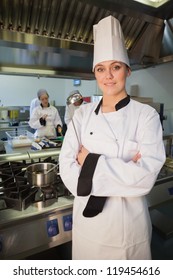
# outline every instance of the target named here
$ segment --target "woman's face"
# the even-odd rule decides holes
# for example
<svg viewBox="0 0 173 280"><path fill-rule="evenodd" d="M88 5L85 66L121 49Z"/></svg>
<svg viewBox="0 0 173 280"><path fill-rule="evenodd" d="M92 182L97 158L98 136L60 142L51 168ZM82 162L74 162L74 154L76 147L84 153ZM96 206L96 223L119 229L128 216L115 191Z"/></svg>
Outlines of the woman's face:
<svg viewBox="0 0 173 280"><path fill-rule="evenodd" d="M96 65L94 71L97 82L99 87L102 91L103 95L114 96L118 96L122 97L126 94L125 85L127 76L129 76L131 72L129 68L124 63L111 60L113 61L105 61L100 63Z"/></svg>
<svg viewBox="0 0 173 280"><path fill-rule="evenodd" d="M45 93L46 94L42 94L39 99L43 107L48 107L49 99L48 95Z"/></svg>

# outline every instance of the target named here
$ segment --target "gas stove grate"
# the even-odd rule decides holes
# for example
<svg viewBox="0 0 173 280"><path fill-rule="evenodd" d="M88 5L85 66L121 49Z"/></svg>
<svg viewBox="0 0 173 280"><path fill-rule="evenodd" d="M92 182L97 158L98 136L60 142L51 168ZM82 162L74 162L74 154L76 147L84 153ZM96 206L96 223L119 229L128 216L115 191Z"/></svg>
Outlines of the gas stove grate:
<svg viewBox="0 0 173 280"><path fill-rule="evenodd" d="M35 186L31 186L27 181L25 172L26 167L33 163L24 161L20 162L11 162L0 165L0 210L4 209L8 209L10 208L21 211L27 208L31 205L37 202L41 201L45 202L49 200L53 201L57 201L58 197L66 195L66 189L59 175L57 175L56 181L50 186L39 188ZM55 163L55 160L48 158L43 161L48 162ZM47 203L44 203L46 208Z"/></svg>

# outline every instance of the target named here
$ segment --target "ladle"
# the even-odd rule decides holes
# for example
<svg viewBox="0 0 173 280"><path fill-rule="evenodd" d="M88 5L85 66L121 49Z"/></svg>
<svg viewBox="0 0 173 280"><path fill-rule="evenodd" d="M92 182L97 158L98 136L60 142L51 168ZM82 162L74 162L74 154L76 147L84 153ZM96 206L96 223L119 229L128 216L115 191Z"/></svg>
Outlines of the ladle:
<svg viewBox="0 0 173 280"><path fill-rule="evenodd" d="M76 93L78 92L72 94L67 98L67 102L66 102L69 109L69 111L72 123L75 133L77 140L80 146L80 144L79 137L78 137L75 125L74 124L73 117L71 113L71 111L69 107L69 105L72 105L70 104L74 105L74 103L78 102L82 99L82 95L81 97L80 93Z"/></svg>
<svg viewBox="0 0 173 280"><path fill-rule="evenodd" d="M56 165L51 168L46 172L43 174L46 175L60 165L59 164L58 162ZM60 173L57 173L58 176Z"/></svg>

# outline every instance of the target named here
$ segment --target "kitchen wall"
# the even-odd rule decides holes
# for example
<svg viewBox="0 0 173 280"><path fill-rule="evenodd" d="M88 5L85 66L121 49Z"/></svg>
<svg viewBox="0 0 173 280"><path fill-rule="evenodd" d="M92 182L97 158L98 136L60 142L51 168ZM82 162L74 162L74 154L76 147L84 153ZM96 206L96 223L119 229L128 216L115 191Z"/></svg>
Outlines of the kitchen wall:
<svg viewBox="0 0 173 280"><path fill-rule="evenodd" d="M140 97L153 97L153 101L155 102L164 103L164 115L168 116L167 117L167 120L163 121L164 131L165 134L173 133L173 62L169 62L171 63L165 63L157 66L136 71L133 71L131 75L127 80L127 90L130 94L131 88L134 85L138 85L138 93Z"/></svg>
<svg viewBox="0 0 173 280"><path fill-rule="evenodd" d="M50 95L50 100L55 100L55 104L58 106L64 106L68 95L72 90L77 89L85 96L89 96L101 93L97 87L95 80L90 81L82 80L80 86L73 86L73 79L44 78L21 76L4 75L0 75L0 98L1 102L0 105L9 106L29 106L31 99L35 98L38 89L42 88L46 88ZM167 117L167 120L164 121L164 134L173 133L173 62L165 63L152 68L148 68L132 72L131 76L127 80L127 90L129 94L133 85L138 85L138 95L141 97L153 97L153 101L156 102L164 103L165 110L164 113Z"/></svg>
<svg viewBox="0 0 173 280"><path fill-rule="evenodd" d="M0 75L0 99L1 101L0 106L29 106L32 99L37 96L37 91L41 88L46 88L50 96L50 100L54 100L56 105L63 106L65 105L66 99L71 91L77 89L81 92L83 96L90 96L96 93L96 85L95 81L82 81L80 86L73 86L73 79L60 79L56 78L34 77L23 76L5 75Z"/></svg>

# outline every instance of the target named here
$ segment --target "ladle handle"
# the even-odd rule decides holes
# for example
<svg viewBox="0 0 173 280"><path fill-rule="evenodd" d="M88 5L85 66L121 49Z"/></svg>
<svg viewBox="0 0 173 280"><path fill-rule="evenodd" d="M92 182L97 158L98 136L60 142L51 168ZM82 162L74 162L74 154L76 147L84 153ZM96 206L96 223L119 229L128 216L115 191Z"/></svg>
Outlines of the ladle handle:
<svg viewBox="0 0 173 280"><path fill-rule="evenodd" d="M74 130L76 137L77 140L79 145L80 145L79 137L78 136L75 125L74 124L73 118L71 119Z"/></svg>
<svg viewBox="0 0 173 280"><path fill-rule="evenodd" d="M47 174L53 170L60 165L58 164L60 163L57 164L47 171L45 174Z"/></svg>

